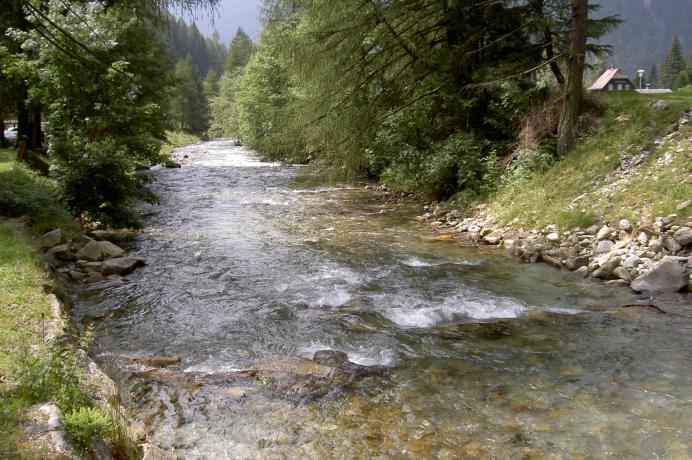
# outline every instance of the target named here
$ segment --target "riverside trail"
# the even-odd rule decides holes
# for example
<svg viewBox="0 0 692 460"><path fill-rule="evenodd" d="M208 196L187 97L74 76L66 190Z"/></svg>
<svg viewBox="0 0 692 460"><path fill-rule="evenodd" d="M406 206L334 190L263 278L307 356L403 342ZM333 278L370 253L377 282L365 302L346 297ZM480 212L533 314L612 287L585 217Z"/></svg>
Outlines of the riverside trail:
<svg viewBox="0 0 692 460"><path fill-rule="evenodd" d="M299 167L262 162L229 141L211 141L178 149L190 159L181 169L155 169L153 188L161 204L145 207L146 227L121 244L148 264L125 278L82 287L75 303L75 319L94 326L96 359L121 383L135 416L144 422L153 442L185 458L457 458L461 457L682 458L692 455L692 328L690 320L641 308L617 309L638 301L628 288L601 285L542 265L524 265L491 248L478 248L470 241L439 241L414 219L417 205L388 203L375 191L358 188L304 188L295 182ZM176 357L159 368L128 359L134 356Z"/></svg>

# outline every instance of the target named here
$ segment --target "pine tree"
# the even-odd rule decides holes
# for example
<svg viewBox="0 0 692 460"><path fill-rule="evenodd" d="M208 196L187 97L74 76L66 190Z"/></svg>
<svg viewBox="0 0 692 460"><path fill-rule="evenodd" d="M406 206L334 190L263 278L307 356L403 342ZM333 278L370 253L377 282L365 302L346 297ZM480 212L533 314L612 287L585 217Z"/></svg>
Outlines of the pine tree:
<svg viewBox="0 0 692 460"><path fill-rule="evenodd" d="M651 88L656 88L658 83L658 73L657 66L654 64L650 70L647 82L650 84Z"/></svg>
<svg viewBox="0 0 692 460"><path fill-rule="evenodd" d="M678 34L674 34L671 46L666 56L665 56L661 71L661 85L667 88L672 87L675 80L680 73L680 72L684 70L684 62L681 44L677 35Z"/></svg>
<svg viewBox="0 0 692 460"><path fill-rule="evenodd" d="M236 69L245 67L255 49L255 45L242 28L238 28L234 37L231 42L225 66L225 71L232 72Z"/></svg>

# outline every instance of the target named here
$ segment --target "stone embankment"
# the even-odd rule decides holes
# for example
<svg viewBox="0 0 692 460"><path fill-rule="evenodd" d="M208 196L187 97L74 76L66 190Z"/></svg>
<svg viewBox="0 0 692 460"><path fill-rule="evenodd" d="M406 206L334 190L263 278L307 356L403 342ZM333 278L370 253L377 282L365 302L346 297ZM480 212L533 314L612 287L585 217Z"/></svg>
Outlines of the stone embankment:
<svg viewBox="0 0 692 460"><path fill-rule="evenodd" d="M106 279L116 279L131 272L145 264L142 259L126 256L126 251L111 242L104 240L95 240L86 236L81 237L79 241L68 241L62 230L57 229L43 235L40 240L40 246L48 263L59 273L65 273L74 281L88 284L102 281Z"/></svg>
<svg viewBox="0 0 692 460"><path fill-rule="evenodd" d="M660 216L649 222L638 222L634 224L625 219L615 223L606 222L585 228L559 229L557 225L549 225L544 228L527 230L500 224L484 205L479 205L474 216L464 218L459 211L442 212L438 206L425 205L426 213L415 218L422 222L429 222L431 227L441 233L450 234L467 234L474 241L480 244L502 247L525 262L534 263L541 261L560 269L572 271L611 284L629 285L634 291L655 294L692 290L691 278L692 264L692 222L679 222L676 215Z"/></svg>

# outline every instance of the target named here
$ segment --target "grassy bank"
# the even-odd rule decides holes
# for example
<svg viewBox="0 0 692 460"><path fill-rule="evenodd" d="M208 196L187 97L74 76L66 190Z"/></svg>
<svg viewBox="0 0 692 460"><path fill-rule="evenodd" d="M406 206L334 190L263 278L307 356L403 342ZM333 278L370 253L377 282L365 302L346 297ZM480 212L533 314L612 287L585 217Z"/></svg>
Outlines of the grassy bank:
<svg viewBox="0 0 692 460"><path fill-rule="evenodd" d="M692 131L689 125L681 127L672 134L683 111L692 108L692 89L666 95L612 94L607 97L608 109L600 129L594 134L583 137L577 148L567 157L541 172L536 173L522 184L505 186L490 198L492 212L504 223L512 223L516 226L540 227L554 222L564 229L576 226L587 226L598 220L616 221L622 218L635 220L676 213L682 220L692 215L692 208L688 201L692 196ZM653 104L662 98L668 106L654 109Z"/></svg>
<svg viewBox="0 0 692 460"><path fill-rule="evenodd" d="M82 364L75 351L89 346L81 337L63 337L53 342L46 343L46 335L51 316L51 298L45 294L53 289L54 281L44 270L43 262L30 236L59 227L67 237L78 237L80 230L67 211L61 207L54 182L21 166L14 165L14 151L1 150L0 155L0 217L0 246L0 458L55 458L47 453L48 443L37 433L27 434L28 410L34 404L53 401L62 409L65 426L79 449L88 450L92 435L98 435L105 439L118 458L136 458L138 454L130 439L126 437L124 425L95 406L95 392L83 379Z"/></svg>
<svg viewBox="0 0 692 460"><path fill-rule="evenodd" d="M29 446L22 446L20 440L21 412L35 401L17 392L17 388L28 382L16 382L15 375L23 356L45 356L46 350L43 344L43 326L49 315L49 302L41 287L48 281L40 264L37 253L25 236L21 236L13 226L6 221L0 221L0 434L0 458L14 458L39 457L41 452L36 452Z"/></svg>
<svg viewBox="0 0 692 460"><path fill-rule="evenodd" d="M167 142L162 146L161 151L162 156L168 159L170 155L175 148L187 145L196 143L200 141L200 137L190 134L179 132L167 132Z"/></svg>

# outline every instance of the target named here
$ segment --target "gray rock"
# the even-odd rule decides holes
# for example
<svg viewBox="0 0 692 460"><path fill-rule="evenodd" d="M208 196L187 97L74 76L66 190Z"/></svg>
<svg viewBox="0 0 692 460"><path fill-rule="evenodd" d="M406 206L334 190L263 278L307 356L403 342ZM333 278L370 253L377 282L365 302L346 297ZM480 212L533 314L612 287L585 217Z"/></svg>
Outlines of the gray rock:
<svg viewBox="0 0 692 460"><path fill-rule="evenodd" d="M607 280L615 278L614 272L615 268L619 266L621 262L621 258L618 256L616 256L611 258L604 264L599 268L594 271L592 275L595 278Z"/></svg>
<svg viewBox="0 0 692 460"><path fill-rule="evenodd" d="M96 283L104 280L103 276L100 273L96 272L92 272L94 273L89 274L89 276L83 280L85 284L89 284Z"/></svg>
<svg viewBox="0 0 692 460"><path fill-rule="evenodd" d="M648 247L651 252L656 253L660 251L663 246L661 240L657 238L651 238L648 243Z"/></svg>
<svg viewBox="0 0 692 460"><path fill-rule="evenodd" d="M642 263L641 258L636 255L632 254L634 255L630 255L623 260L622 266L627 269L631 269L635 268L640 264Z"/></svg>
<svg viewBox="0 0 692 460"><path fill-rule="evenodd" d="M166 168L174 169L177 168L181 168L181 164L178 163L172 160L169 160L165 162L164 161L163 166Z"/></svg>
<svg viewBox="0 0 692 460"><path fill-rule="evenodd" d="M121 258L115 258L104 261L100 272L103 276L114 275L124 275L132 272L136 268L144 265L144 261L140 259L129 257L123 257Z"/></svg>
<svg viewBox="0 0 692 460"><path fill-rule="evenodd" d="M496 245L500 243L501 239L501 235L498 233L490 233L484 236L483 237L483 241L487 244L492 245Z"/></svg>
<svg viewBox="0 0 692 460"><path fill-rule="evenodd" d="M650 107L655 110L661 110L665 109L669 107L671 103L668 101L661 99L657 100L657 101L650 103Z"/></svg>
<svg viewBox="0 0 692 460"><path fill-rule="evenodd" d="M613 241L607 240L602 240L601 242L600 240L596 249L596 253L601 254L606 253L610 251L614 245Z"/></svg>
<svg viewBox="0 0 692 460"><path fill-rule="evenodd" d="M77 255L78 258L89 261L97 261L109 258L119 257L125 254L124 250L116 245L108 241L90 241L80 249Z"/></svg>
<svg viewBox="0 0 692 460"><path fill-rule="evenodd" d="M547 241L551 242L552 243L556 243L560 241L560 234L557 232L550 232L546 237Z"/></svg>
<svg viewBox="0 0 692 460"><path fill-rule="evenodd" d="M78 251L77 256L78 259L89 261L97 261L101 260L102 256L102 252L100 246L97 241L91 241L86 244Z"/></svg>
<svg viewBox="0 0 692 460"><path fill-rule="evenodd" d="M602 241L610 238L611 232L612 230L607 226L603 226L598 232L596 235L597 240Z"/></svg>
<svg viewBox="0 0 692 460"><path fill-rule="evenodd" d="M666 235L663 239L663 245L666 249L672 253L675 253L681 250L682 246L673 238Z"/></svg>
<svg viewBox="0 0 692 460"><path fill-rule="evenodd" d="M627 232L631 232L632 230L632 226L630 222L626 219L623 219L619 221L619 229L624 231Z"/></svg>
<svg viewBox="0 0 692 460"><path fill-rule="evenodd" d="M56 229L46 233L41 237L40 241L40 245L42 249L46 249L51 248L58 245L62 242L63 238L61 229Z"/></svg>
<svg viewBox="0 0 692 460"><path fill-rule="evenodd" d="M648 241L648 237L646 233L644 232L640 232L637 238L637 241L641 244L645 245Z"/></svg>
<svg viewBox="0 0 692 460"><path fill-rule="evenodd" d="M692 228L685 226L680 228L674 233L673 237L677 243L683 246L688 245L692 243Z"/></svg>
<svg viewBox="0 0 692 460"><path fill-rule="evenodd" d="M76 281L79 281L83 280L89 276L85 273L78 271L70 271L69 274L72 279Z"/></svg>
<svg viewBox="0 0 692 460"><path fill-rule="evenodd" d="M125 251L118 246L108 241L100 241L96 243L98 243L100 248L102 252L102 258L111 258L120 257L124 255Z"/></svg>
<svg viewBox="0 0 692 460"><path fill-rule="evenodd" d="M68 261L72 259L73 255L70 250L69 246L66 244L60 244L49 249L47 253L51 256L59 260Z"/></svg>
<svg viewBox="0 0 692 460"><path fill-rule="evenodd" d="M631 276L629 272L622 266L618 266L620 267L616 267L613 271L613 274L618 278L627 282L631 281Z"/></svg>
<svg viewBox="0 0 692 460"><path fill-rule="evenodd" d="M599 231L601 227L599 224L595 224L584 230L585 234L590 235L596 235Z"/></svg>
<svg viewBox="0 0 692 460"><path fill-rule="evenodd" d="M631 288L638 292L660 293L673 292L677 292L687 287L689 281L689 277L686 272L686 269L677 263L670 261L663 261L657 265L648 273L635 279L631 284Z"/></svg>
<svg viewBox="0 0 692 460"><path fill-rule="evenodd" d="M565 266L570 270L577 270L582 267L586 268L589 263L590 259L588 256L580 256L578 257L570 258L565 261Z"/></svg>
<svg viewBox="0 0 692 460"><path fill-rule="evenodd" d="M582 267L578 267L574 272L576 274L578 274L585 277L588 273L588 269L587 266L580 266Z"/></svg>

